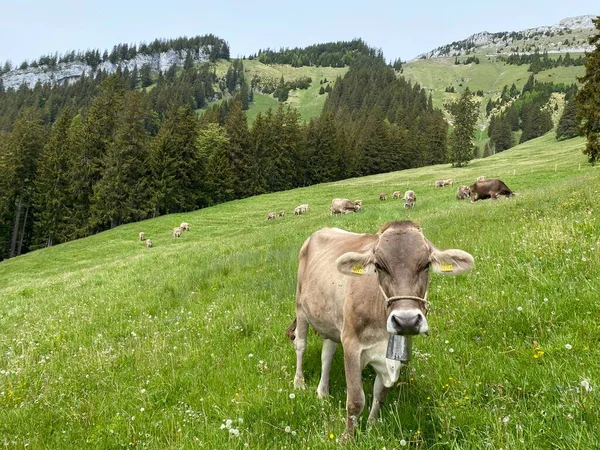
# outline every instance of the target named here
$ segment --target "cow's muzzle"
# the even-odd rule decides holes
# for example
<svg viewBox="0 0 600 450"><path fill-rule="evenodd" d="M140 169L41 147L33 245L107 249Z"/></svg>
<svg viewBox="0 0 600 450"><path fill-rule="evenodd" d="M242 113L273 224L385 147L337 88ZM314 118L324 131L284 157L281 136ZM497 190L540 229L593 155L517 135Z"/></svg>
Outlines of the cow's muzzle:
<svg viewBox="0 0 600 450"><path fill-rule="evenodd" d="M404 309L394 310L389 314L387 322L387 330L390 334L403 335L412 335L427 334L429 329L427 319L421 310L417 308L408 308Z"/></svg>

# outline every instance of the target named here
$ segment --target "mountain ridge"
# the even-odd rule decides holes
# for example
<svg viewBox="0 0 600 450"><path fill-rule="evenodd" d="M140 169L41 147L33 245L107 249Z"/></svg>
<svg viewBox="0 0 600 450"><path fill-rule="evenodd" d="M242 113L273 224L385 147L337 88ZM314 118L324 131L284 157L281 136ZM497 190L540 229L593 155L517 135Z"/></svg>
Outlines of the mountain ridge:
<svg viewBox="0 0 600 450"><path fill-rule="evenodd" d="M487 31L475 33L465 39L441 46L430 51L418 55L412 60L459 56L472 53L478 49L485 50L495 50L494 55L501 54L529 54L541 50L550 53L580 53L592 51L594 47L587 43L587 35L592 33L595 27L592 21L597 15L583 15L562 19L558 24L541 26L518 31L507 31L491 33ZM522 44L516 48L512 45L534 39L534 50L525 50ZM576 44L564 44L569 38L561 42L558 36L572 35L575 31L579 36L571 36ZM557 37L556 42L552 42L552 39L546 39L547 43L539 40L543 38L553 38Z"/></svg>

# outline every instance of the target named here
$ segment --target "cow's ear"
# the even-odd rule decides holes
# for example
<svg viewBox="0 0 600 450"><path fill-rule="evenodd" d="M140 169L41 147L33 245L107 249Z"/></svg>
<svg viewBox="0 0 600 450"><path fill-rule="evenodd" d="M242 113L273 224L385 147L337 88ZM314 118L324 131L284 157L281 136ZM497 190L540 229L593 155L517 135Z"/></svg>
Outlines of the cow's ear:
<svg viewBox="0 0 600 450"><path fill-rule="evenodd" d="M372 260L372 253L370 252L361 253L353 252L348 252L339 257L336 262L337 269L343 274L357 276L375 274L375 267Z"/></svg>
<svg viewBox="0 0 600 450"><path fill-rule="evenodd" d="M433 247L430 259L431 266L434 272L449 275L457 275L469 271L474 265L474 260L471 254L458 249L453 249L441 250Z"/></svg>

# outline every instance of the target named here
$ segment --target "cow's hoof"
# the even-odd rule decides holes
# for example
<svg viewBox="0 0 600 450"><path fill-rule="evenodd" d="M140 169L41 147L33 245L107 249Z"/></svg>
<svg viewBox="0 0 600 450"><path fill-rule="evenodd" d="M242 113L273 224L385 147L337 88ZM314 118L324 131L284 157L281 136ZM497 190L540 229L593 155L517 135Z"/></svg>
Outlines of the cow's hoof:
<svg viewBox="0 0 600 450"><path fill-rule="evenodd" d="M329 397L329 394L328 389L320 388L320 386L317 390L317 395L319 399L325 399Z"/></svg>
<svg viewBox="0 0 600 450"><path fill-rule="evenodd" d="M304 378L296 377L294 379L294 388L298 389L302 389L302 390L306 389L306 386Z"/></svg>

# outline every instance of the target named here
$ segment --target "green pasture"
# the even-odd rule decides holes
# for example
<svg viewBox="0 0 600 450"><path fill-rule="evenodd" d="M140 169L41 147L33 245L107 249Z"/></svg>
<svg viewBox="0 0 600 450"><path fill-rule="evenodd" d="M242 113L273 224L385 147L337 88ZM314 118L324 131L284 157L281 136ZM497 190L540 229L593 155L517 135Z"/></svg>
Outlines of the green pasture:
<svg viewBox="0 0 600 450"><path fill-rule="evenodd" d="M306 391L293 390L295 353L284 332L293 319L298 249L309 235L322 227L333 226L357 232L375 233L386 221L409 219L422 225L425 235L440 248L460 248L473 254L476 266L470 273L453 278L433 274L430 283L430 336L414 338L413 358L389 396L380 422L368 428L364 411L355 440L347 448L374 449L590 449L599 447L600 337L599 283L600 275L600 174L582 155L583 138L557 142L549 134L460 169L442 165L346 180L241 200L206 209L130 224L84 239L34 252L0 263L0 446L13 449L112 449L120 448L185 449L307 449L336 448L345 424L345 385L341 348L334 359L329 400L319 401L315 395L320 369L320 338L311 332L305 359ZM501 178L517 195L509 200L470 202L455 200L456 185L472 183L478 175ZM363 200L364 212L331 218L328 205L335 196ZM378 201L378 193L410 189L417 191L417 207L406 211L398 200ZM365 393L370 406L374 372L368 368L364 370ZM192 229L180 238L171 237L170 230L186 220ZM455 187L433 188L435 179L454 178ZM155 243L150 250L136 238L141 230ZM294 217L294 206L309 202L310 212ZM267 222L267 212L285 210L286 217Z"/></svg>

